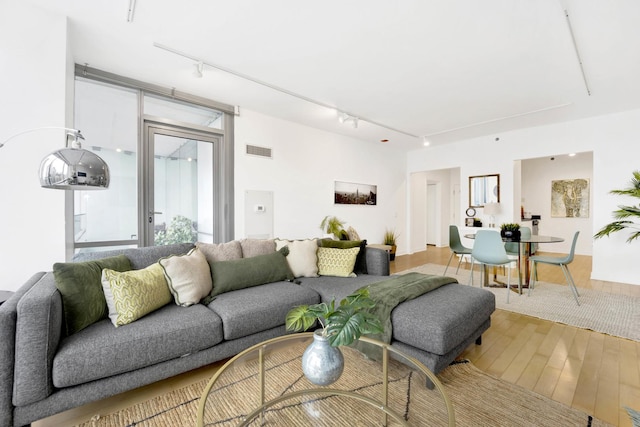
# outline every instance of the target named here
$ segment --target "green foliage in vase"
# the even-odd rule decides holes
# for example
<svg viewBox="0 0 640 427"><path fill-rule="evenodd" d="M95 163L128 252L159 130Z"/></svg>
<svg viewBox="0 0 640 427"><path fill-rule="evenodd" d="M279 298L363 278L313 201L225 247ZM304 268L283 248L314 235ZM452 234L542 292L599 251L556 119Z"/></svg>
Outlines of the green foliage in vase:
<svg viewBox="0 0 640 427"><path fill-rule="evenodd" d="M626 230L632 232L626 241L629 243L640 237L640 224L632 219L640 220L640 203L638 206L630 205L619 205L617 210L613 212L613 217L617 220L606 225L594 235L595 239L601 238L615 232ZM634 171L633 176L627 188L609 191L612 194L633 197L640 200L640 171Z"/></svg>
<svg viewBox="0 0 640 427"><path fill-rule="evenodd" d="M520 228L520 224L514 223L504 223L500 225L501 230L508 231L518 231Z"/></svg>
<svg viewBox="0 0 640 427"><path fill-rule="evenodd" d="M376 334L384 332L381 322L370 310L375 306L375 302L369 297L369 288L362 288L340 301L338 307L333 299L330 304L324 303L309 305L303 305L292 308L286 315L286 329L293 331L306 331L318 321L322 328L322 335L327 338L332 346L350 345L364 334Z"/></svg>
<svg viewBox="0 0 640 427"><path fill-rule="evenodd" d="M166 230L156 231L154 241L156 246L182 243L195 243L197 239L197 231L194 229L192 220L182 215L177 215L172 220Z"/></svg>
<svg viewBox="0 0 640 427"><path fill-rule="evenodd" d="M396 242L399 236L395 231L396 230L387 229L384 234L383 241L385 245L388 245L392 246L396 245Z"/></svg>

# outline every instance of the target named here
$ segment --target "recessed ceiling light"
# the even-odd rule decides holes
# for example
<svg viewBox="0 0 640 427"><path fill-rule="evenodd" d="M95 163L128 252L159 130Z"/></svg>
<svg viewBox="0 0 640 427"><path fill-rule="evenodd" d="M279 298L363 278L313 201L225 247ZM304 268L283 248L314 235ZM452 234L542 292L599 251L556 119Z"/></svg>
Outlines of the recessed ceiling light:
<svg viewBox="0 0 640 427"><path fill-rule="evenodd" d="M569 157L573 157L576 156L576 153L569 153L568 155Z"/></svg>

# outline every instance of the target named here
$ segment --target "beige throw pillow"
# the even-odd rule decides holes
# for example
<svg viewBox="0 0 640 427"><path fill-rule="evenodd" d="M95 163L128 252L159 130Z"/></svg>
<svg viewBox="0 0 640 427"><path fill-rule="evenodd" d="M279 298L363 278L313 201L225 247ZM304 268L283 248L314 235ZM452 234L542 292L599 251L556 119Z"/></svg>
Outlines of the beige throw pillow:
<svg viewBox="0 0 640 427"><path fill-rule="evenodd" d="M318 272L320 275L344 277L356 277L355 273L353 272L358 252L361 251L359 247L344 249L321 247L319 247L317 252L318 258Z"/></svg>
<svg viewBox="0 0 640 427"><path fill-rule="evenodd" d="M208 263L211 264L214 262L238 259L242 259L242 248L239 241L235 240L225 243L221 243L217 244L198 242L195 245L204 255Z"/></svg>
<svg viewBox="0 0 640 427"><path fill-rule="evenodd" d="M170 291L177 305L182 306L188 306L199 303L201 299L207 296L210 292L212 288L212 278L210 268L205 257L201 251L196 247L188 253L184 255L174 255L161 259L159 262L163 270Z"/></svg>
<svg viewBox="0 0 640 427"><path fill-rule="evenodd" d="M102 269L102 286L107 304L110 320L116 327L128 324L162 307L170 302L172 298L161 266L156 262L145 269L120 272L109 269Z"/></svg>
<svg viewBox="0 0 640 427"><path fill-rule="evenodd" d="M287 240L275 239L276 251L286 246L290 249L286 259L292 272L295 277L318 277L317 253L318 247L317 239L295 240Z"/></svg>

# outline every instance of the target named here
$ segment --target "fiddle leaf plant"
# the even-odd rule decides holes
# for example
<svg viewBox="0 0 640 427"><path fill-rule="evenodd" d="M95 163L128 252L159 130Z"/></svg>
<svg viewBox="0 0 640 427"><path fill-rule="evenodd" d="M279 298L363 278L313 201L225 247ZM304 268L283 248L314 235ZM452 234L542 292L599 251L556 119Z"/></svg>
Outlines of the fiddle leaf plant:
<svg viewBox="0 0 640 427"><path fill-rule="evenodd" d="M601 238L615 232L625 230L632 231L626 242L629 243L636 239L640 238L640 223L633 221L632 219L640 220L640 203L638 206L628 205L619 205L617 210L613 212L613 217L617 220L606 225L594 235L595 239ZM610 194L629 196L640 199L640 171L634 171L633 176L627 188L610 191Z"/></svg>
<svg viewBox="0 0 640 427"><path fill-rule="evenodd" d="M310 305L303 305L292 308L286 315L286 329L292 331L305 331L318 322L322 329L322 335L328 339L331 346L336 347L351 344L364 334L378 334L384 331L380 320L371 311L377 304L369 297L369 288L362 288L341 300L337 307L335 299L328 303L322 303Z"/></svg>

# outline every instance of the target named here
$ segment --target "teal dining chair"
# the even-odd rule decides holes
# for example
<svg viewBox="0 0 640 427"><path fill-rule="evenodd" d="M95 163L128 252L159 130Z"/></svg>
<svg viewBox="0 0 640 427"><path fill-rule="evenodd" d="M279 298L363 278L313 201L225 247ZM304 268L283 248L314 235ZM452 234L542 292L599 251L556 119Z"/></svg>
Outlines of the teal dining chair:
<svg viewBox="0 0 640 427"><path fill-rule="evenodd" d="M559 266L562 270L576 302L579 307L580 303L578 299L579 294L570 272L568 266L574 259L575 248L579 232L578 230L574 235L571 247L570 252L566 257L537 256L531 256L530 259L533 265L532 270L532 279L529 287L529 291L528 295L531 295L531 292L537 279L537 264L540 263Z"/></svg>
<svg viewBox="0 0 640 427"><path fill-rule="evenodd" d="M507 291L507 302L509 304L511 271L510 264L518 261L509 257L506 252L505 247L499 232L488 230L480 230L476 233L471 256L471 272L470 283L473 287L473 267L475 262L488 266L508 266Z"/></svg>
<svg viewBox="0 0 640 427"><path fill-rule="evenodd" d="M456 270L456 274L458 274L459 268L462 261L465 255L471 255L472 249L464 246L461 242L461 240L458 227L455 225L449 225L449 247L451 251L451 254L443 275L446 275L447 270L454 255L459 255L460 259Z"/></svg>

